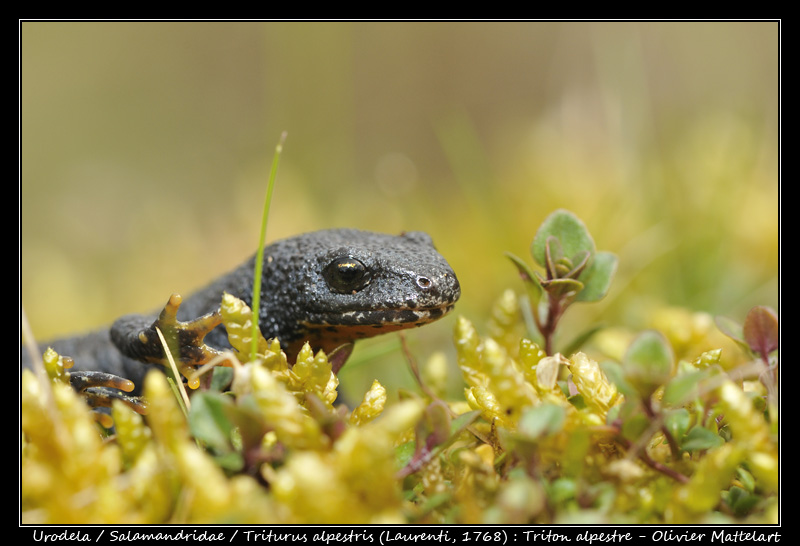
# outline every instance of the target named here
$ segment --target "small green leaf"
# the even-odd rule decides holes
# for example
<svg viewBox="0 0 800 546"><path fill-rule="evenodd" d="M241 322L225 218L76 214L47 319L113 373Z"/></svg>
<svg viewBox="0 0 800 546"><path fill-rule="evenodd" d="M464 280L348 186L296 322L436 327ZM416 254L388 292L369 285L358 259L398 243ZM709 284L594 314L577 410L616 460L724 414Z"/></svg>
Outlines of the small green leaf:
<svg viewBox="0 0 800 546"><path fill-rule="evenodd" d="M220 392L224 391L231 382L234 374L233 368L228 367L216 366L213 371L210 389L214 391Z"/></svg>
<svg viewBox="0 0 800 546"><path fill-rule="evenodd" d="M548 493L547 497L550 502L555 503L561 503L573 498L576 496L578 489L577 485L574 479L570 478L557 478L548 484Z"/></svg>
<svg viewBox="0 0 800 546"><path fill-rule="evenodd" d="M705 371L697 371L678 375L671 380L666 386L662 400L666 405L682 405L698 395L698 384L705 379L709 374Z"/></svg>
<svg viewBox="0 0 800 546"><path fill-rule="evenodd" d="M231 434L234 428L227 415L226 406L232 405L231 401L227 396L215 393L198 393L192 397L192 403L189 418L190 429L193 436L207 445L221 452L231 450Z"/></svg>
<svg viewBox="0 0 800 546"><path fill-rule="evenodd" d="M578 410L582 410L588 407L586 403L585 399L582 394L578 393L568 397L568 401Z"/></svg>
<svg viewBox="0 0 800 546"><path fill-rule="evenodd" d="M231 451L214 457L214 459L221 468L233 472L241 470L244 464L243 456L240 453Z"/></svg>
<svg viewBox="0 0 800 546"><path fill-rule="evenodd" d="M394 453L396 468L405 468L411 461L416 451L416 441L410 440L399 445L394 449Z"/></svg>
<svg viewBox="0 0 800 546"><path fill-rule="evenodd" d="M616 385L619 392L629 399L637 399L638 393L631 383L627 381L623 368L619 363L612 361L604 361L600 363L600 368L612 384Z"/></svg>
<svg viewBox="0 0 800 546"><path fill-rule="evenodd" d="M459 415L451 421L450 432L451 437L453 437L469 426L480 417L481 413L479 410L475 410Z"/></svg>
<svg viewBox="0 0 800 546"><path fill-rule="evenodd" d="M745 469L741 467L739 467L736 472L738 481L746 491L751 492L751 493L755 491L756 485L755 479L751 473Z"/></svg>
<svg viewBox="0 0 800 546"><path fill-rule="evenodd" d="M706 450L721 446L725 442L718 434L708 429L698 425L694 427L683 437L683 441L681 445L682 449L689 452L694 451Z"/></svg>
<svg viewBox="0 0 800 546"><path fill-rule="evenodd" d="M553 235L549 235L545 242L545 261L544 265L546 270L551 274L550 278L558 277L557 268L557 264L562 262L564 259L564 254L559 239Z"/></svg>
<svg viewBox="0 0 800 546"><path fill-rule="evenodd" d="M570 278L577 278L586 267L592 261L592 253L587 250L578 251L574 256L565 256L562 251L560 242L555 236L551 236L547 239L545 251L546 267L549 279Z"/></svg>
<svg viewBox="0 0 800 546"><path fill-rule="evenodd" d="M506 256L512 261L517 268L523 281L528 282L537 282L533 271L524 260L509 252L505 252Z"/></svg>
<svg viewBox="0 0 800 546"><path fill-rule="evenodd" d="M629 416L623 420L621 432L624 437L631 441L635 441L650 427L650 420L645 414L640 412Z"/></svg>
<svg viewBox="0 0 800 546"><path fill-rule="evenodd" d="M572 279L556 279L554 280L541 282L544 289L551 297L560 299L567 297L572 297L576 296L583 290L584 286L582 282Z"/></svg>
<svg viewBox="0 0 800 546"><path fill-rule="evenodd" d="M270 425L264 422L263 415L256 401L252 395L238 397L236 404L230 404L225 408L230 420L235 426L242 443L244 449L249 449L260 445L264 435L267 431L273 429Z"/></svg>
<svg viewBox="0 0 800 546"><path fill-rule="evenodd" d="M690 413L684 408L679 408L665 412L664 423L667 429L673 437L679 440L685 435L689 428L691 420Z"/></svg>
<svg viewBox="0 0 800 546"><path fill-rule="evenodd" d="M593 255L588 251L584 250L577 253L569 262L569 265L573 268L563 276L570 278L578 278L586 269L589 264L592 263Z"/></svg>
<svg viewBox="0 0 800 546"><path fill-rule="evenodd" d="M510 253L506 252L506 256L514 263L523 281L533 307L536 308L541 300L544 290L539 281L538 277L524 261L518 257Z"/></svg>
<svg viewBox="0 0 800 546"><path fill-rule="evenodd" d="M595 254L594 259L590 266L578 277L584 284L584 288L577 297L578 301L594 302L603 299L608 291L616 271L618 262L617 256L610 252L604 251L600 251Z"/></svg>
<svg viewBox="0 0 800 546"><path fill-rule="evenodd" d="M672 349L662 334L656 331L645 331L636 337L628 349L623 359L623 368L626 378L639 392L644 397L648 397L659 387L667 382L672 375L674 364Z"/></svg>
<svg viewBox="0 0 800 546"><path fill-rule="evenodd" d="M723 493L723 498L730 507L736 517L744 517L760 502L760 498L758 496L754 495L742 488L735 486L728 491Z"/></svg>
<svg viewBox="0 0 800 546"><path fill-rule="evenodd" d="M744 344L744 337L741 325L734 320L723 316L715 316L715 322L719 330L724 334L735 341Z"/></svg>
<svg viewBox="0 0 800 546"><path fill-rule="evenodd" d="M542 223L535 236L531 246L531 252L536 262L545 267L547 266L547 243L549 237L554 237L560 242L560 254L570 259L582 251L588 251L591 257L595 252L595 244L585 225L575 214L563 209L559 209L550 214ZM551 248L551 252L555 249Z"/></svg>
<svg viewBox="0 0 800 546"><path fill-rule="evenodd" d="M543 404L525 410L520 418L517 430L520 435L527 439L535 439L547 436L559 431L563 426L566 416L564 409L560 406L552 404Z"/></svg>
<svg viewBox="0 0 800 546"><path fill-rule="evenodd" d="M741 324L730 318L722 316L717 316L715 319L715 323L718 329L725 335L734 341L743 351L748 352L751 350L744 338L743 330Z"/></svg>

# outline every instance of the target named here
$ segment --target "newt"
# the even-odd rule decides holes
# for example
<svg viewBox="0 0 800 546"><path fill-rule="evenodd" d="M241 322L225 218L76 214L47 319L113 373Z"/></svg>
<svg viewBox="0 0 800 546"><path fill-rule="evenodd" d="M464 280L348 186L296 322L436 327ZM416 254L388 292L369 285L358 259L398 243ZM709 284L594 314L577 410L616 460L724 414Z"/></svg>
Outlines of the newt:
<svg viewBox="0 0 800 546"><path fill-rule="evenodd" d="M417 231L393 235L349 229L330 229L307 233L274 242L264 249L260 302L258 317L261 332L267 338L277 338L291 362L306 341L314 349L329 353L340 347L351 347L356 340L431 323L451 311L460 295L460 285L452 268L436 249L429 234ZM185 299L174 294L159 314L122 316L110 326L84 335L51 341L42 345L72 358L75 366L69 370L73 386L78 389L93 385L105 374L127 379L139 386L146 372L153 366L165 365L166 359L156 328L174 333L179 341L178 359L184 364L201 365L222 350L230 348L224 327L220 325L219 308L223 293L229 293L251 306L255 256ZM23 366L31 366L24 349L21 356ZM346 350L336 369L340 368L350 353Z"/></svg>

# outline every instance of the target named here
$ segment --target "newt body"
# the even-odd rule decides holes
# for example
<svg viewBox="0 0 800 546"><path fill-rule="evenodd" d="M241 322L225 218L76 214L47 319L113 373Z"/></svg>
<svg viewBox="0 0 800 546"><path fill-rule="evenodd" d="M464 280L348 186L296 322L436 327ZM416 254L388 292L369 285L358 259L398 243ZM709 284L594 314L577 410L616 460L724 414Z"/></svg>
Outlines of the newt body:
<svg viewBox="0 0 800 546"><path fill-rule="evenodd" d="M429 323L443 316L452 309L460 294L459 283L451 267L435 249L430 236L421 232L409 232L397 236L349 229L334 229L308 233L275 242L264 250L259 324L264 337L277 338L291 360L305 341L327 352L356 340ZM45 344L74 359L74 370L100 371L131 379L138 387L149 365L164 356L153 334L158 314L148 315L127 315L117 320L110 328ZM173 307L179 320L192 320L218 311L223 293L229 293L251 305L255 255L243 264ZM224 328L215 326L219 321L210 323L209 331L200 332L189 344L199 342L217 349L230 348Z"/></svg>

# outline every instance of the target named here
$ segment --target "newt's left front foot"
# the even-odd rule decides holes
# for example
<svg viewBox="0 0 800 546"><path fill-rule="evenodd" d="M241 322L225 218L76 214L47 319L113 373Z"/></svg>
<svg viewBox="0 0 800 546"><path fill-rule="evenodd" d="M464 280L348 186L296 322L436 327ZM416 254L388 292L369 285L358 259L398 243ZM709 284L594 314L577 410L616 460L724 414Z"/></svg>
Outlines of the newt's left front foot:
<svg viewBox="0 0 800 546"><path fill-rule="evenodd" d="M204 337L222 322L219 310L189 321L179 321L176 316L182 300L180 294L173 294L156 320L148 325L149 319L140 315L130 315L119 319L111 326L111 339L123 354L138 361L155 364L170 368L170 356L182 375L189 378L197 367L205 364L222 353L218 350L205 344Z"/></svg>
<svg viewBox="0 0 800 546"><path fill-rule="evenodd" d="M124 394L134 389L134 384L130 380L108 373L96 371L74 371L69 373L69 381L74 390L82 394L91 408L111 407L113 400L119 400L139 414L146 414L147 406L141 397Z"/></svg>

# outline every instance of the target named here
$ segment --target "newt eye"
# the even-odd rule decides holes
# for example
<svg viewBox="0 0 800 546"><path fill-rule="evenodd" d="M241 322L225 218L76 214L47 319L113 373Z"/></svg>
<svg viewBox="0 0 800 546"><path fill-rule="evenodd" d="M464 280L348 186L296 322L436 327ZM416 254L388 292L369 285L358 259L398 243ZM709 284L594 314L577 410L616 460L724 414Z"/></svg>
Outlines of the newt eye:
<svg viewBox="0 0 800 546"><path fill-rule="evenodd" d="M334 290L341 293L351 293L363 289L370 281L369 271L365 265L357 259L350 257L342 257L335 260L326 266L323 272L323 276L330 287Z"/></svg>

